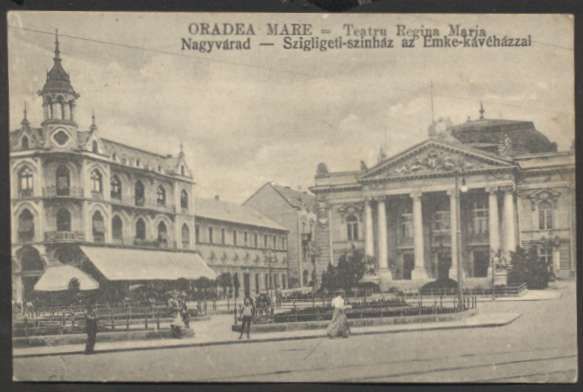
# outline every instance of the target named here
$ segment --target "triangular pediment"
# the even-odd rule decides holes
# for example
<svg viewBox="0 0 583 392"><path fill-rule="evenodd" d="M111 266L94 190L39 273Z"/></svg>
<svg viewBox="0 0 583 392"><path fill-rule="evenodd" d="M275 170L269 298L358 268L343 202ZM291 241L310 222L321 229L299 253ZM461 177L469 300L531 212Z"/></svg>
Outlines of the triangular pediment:
<svg viewBox="0 0 583 392"><path fill-rule="evenodd" d="M509 168L514 166L513 162L460 144L429 139L379 163L365 172L361 176L362 180L440 175L452 174L458 169L463 169L465 173L470 172L494 169Z"/></svg>

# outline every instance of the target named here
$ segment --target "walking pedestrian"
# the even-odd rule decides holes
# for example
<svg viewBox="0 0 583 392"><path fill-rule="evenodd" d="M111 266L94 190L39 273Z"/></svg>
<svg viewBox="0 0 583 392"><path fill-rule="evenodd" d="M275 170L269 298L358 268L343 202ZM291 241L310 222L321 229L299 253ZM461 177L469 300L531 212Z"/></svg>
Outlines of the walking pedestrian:
<svg viewBox="0 0 583 392"><path fill-rule="evenodd" d="M342 337L347 338L350 334L350 329L345 311L347 309L351 307L350 305L346 305L343 297L344 293L342 289L336 292L336 297L332 300L331 305L333 309L333 316L331 321L327 329L327 335L331 338L342 336Z"/></svg>
<svg viewBox="0 0 583 392"><path fill-rule="evenodd" d="M89 303L87 307L86 314L86 329L87 337L85 350L85 354L93 354L96 341L97 332L98 328L98 321L97 316L91 303Z"/></svg>
<svg viewBox="0 0 583 392"><path fill-rule="evenodd" d="M251 323L253 318L255 314L255 309L252 299L248 296L246 296L241 310L241 322L242 320L241 333L238 339L242 339L245 331L247 335L247 339L250 339L250 333Z"/></svg>

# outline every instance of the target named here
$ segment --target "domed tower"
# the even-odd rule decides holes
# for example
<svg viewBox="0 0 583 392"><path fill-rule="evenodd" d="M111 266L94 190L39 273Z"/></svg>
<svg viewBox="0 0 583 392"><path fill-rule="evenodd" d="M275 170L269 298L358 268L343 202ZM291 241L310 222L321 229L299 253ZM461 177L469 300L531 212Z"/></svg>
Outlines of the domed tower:
<svg viewBox="0 0 583 392"><path fill-rule="evenodd" d="M55 34L55 49L52 68L47 73L47 79L42 89L38 93L43 99L43 103L44 121L42 122L43 130L45 135L46 147L65 148L73 148L77 146L77 125L75 121L75 115L76 101L79 97L71 83L69 75L65 70L62 65L60 54L58 31Z"/></svg>

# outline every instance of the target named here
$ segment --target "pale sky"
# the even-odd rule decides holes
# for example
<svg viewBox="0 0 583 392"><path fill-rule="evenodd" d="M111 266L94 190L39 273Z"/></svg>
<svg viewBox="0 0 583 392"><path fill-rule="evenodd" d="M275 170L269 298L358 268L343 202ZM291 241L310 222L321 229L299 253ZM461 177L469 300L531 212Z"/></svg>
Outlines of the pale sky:
<svg viewBox="0 0 583 392"><path fill-rule="evenodd" d="M28 104L29 121L37 127L42 119L41 99L35 93L41 89L52 62L55 36L27 31L17 27L51 32L59 28L63 66L70 74L73 86L80 95L76 118L82 130L89 128L91 113L95 109L100 136L163 154L178 152L181 141L198 186L198 194L206 198L219 193L222 198L240 203L267 181L305 189L312 185L317 163L325 161L331 171L358 170L360 159L374 165L381 144L391 155L425 139L431 119L429 84L433 80L435 117L448 117L456 124L478 116L479 102L483 101L487 117L531 121L563 150L569 148L574 137L573 27L573 18L563 15L475 15L315 14L252 14L20 12L8 15L9 32L10 130L19 127L25 100ZM489 34L519 36L532 35L532 48L434 49L427 48L379 50L364 49L317 52L282 50L279 38L265 37L266 22L286 22L312 23L317 33L321 28L332 29L332 36L343 34L342 23L386 28L394 38L398 22L413 27L438 27L445 35L448 22L483 27ZM213 40L218 37L190 36L187 29L191 22L253 22L256 27L251 51L214 51L209 54L180 50L182 37ZM274 47L258 47L258 41L275 41ZM107 45L102 42L118 43L125 47ZM70 36L92 39L97 42L77 39Z"/></svg>

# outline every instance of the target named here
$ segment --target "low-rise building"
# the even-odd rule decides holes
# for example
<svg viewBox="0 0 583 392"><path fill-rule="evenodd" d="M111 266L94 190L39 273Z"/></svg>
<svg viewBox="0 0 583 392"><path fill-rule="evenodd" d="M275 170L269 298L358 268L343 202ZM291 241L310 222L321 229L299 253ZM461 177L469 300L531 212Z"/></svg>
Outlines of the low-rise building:
<svg viewBox="0 0 583 392"><path fill-rule="evenodd" d="M314 241L314 231L316 226L315 203L314 195L306 191L292 189L288 186L283 186L269 182L263 185L244 202L245 206L251 207L265 215L287 229L289 245L287 250L289 263L290 279L290 287L308 287L314 279L318 279L326 265L318 265L316 256L320 250Z"/></svg>
<svg viewBox="0 0 583 392"><path fill-rule="evenodd" d="M251 295L270 290L284 289L288 288L288 230L281 225L252 208L221 200L216 196L214 199L207 199L197 198L195 203L196 209L195 237L197 249L208 264L218 274L229 273L233 279L236 275L240 285L241 291L246 295Z"/></svg>

